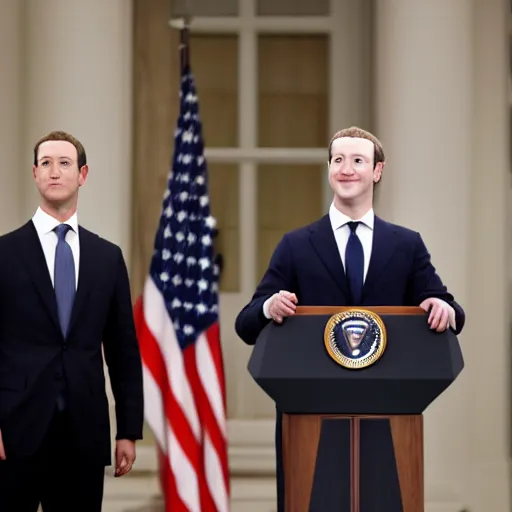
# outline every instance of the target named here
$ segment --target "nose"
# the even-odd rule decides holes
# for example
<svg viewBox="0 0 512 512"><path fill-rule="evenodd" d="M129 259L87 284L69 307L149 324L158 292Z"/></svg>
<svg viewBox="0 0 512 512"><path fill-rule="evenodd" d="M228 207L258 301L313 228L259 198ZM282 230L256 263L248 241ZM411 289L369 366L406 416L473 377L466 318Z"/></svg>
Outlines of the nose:
<svg viewBox="0 0 512 512"><path fill-rule="evenodd" d="M348 162L344 162L341 166L341 168L340 169L342 174L346 175L350 175L354 174L354 171L350 163Z"/></svg>
<svg viewBox="0 0 512 512"><path fill-rule="evenodd" d="M50 178L53 179L57 179L60 177L60 173L56 165L51 165L50 172Z"/></svg>

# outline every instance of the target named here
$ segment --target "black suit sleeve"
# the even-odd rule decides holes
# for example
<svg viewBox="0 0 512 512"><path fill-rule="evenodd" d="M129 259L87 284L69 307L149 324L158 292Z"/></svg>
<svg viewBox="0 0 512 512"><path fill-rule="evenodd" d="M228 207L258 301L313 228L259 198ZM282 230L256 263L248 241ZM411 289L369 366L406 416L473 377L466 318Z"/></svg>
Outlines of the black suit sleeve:
<svg viewBox="0 0 512 512"><path fill-rule="evenodd" d="M456 317L456 327L455 334L459 334L463 329L465 322L465 313L463 309L455 300L453 296L442 282L434 267L431 262L431 258L429 253L420 234L418 232L414 254L414 261L410 279L410 294L411 300L414 305L418 306L426 299L432 297L438 298L445 301L454 308Z"/></svg>
<svg viewBox="0 0 512 512"><path fill-rule="evenodd" d="M298 293L295 289L295 283L291 250L286 234L276 247L272 256L267 270L257 288L249 304L244 307L237 317L235 323L235 329L239 337L246 343L250 345L254 344L261 331L270 321L263 313L263 303L274 294L282 290L286 290L293 293Z"/></svg>
<svg viewBox="0 0 512 512"><path fill-rule="evenodd" d="M115 291L112 298L108 317L103 339L105 356L116 406L117 434L115 439L128 439L133 440L142 439L144 415L142 367L138 343L134 324L128 274L122 253L119 248L117 262Z"/></svg>

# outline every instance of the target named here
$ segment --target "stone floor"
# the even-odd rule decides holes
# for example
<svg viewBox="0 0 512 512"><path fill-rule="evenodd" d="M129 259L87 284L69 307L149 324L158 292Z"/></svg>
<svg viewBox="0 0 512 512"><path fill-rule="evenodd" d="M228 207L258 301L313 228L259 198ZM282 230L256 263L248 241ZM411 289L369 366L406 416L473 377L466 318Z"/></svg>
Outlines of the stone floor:
<svg viewBox="0 0 512 512"><path fill-rule="evenodd" d="M157 477L151 474L140 474L128 475L122 478L117 478L107 475L105 481L105 488L102 512L164 512L164 506L162 501ZM240 477L232 479L230 512L276 512L275 497L275 481L271 478L254 478ZM433 502L425 504L425 512L465 512L464 508L460 503L444 502Z"/></svg>
<svg viewBox="0 0 512 512"><path fill-rule="evenodd" d="M128 475L122 478L117 478L107 475L105 478L105 488L102 512L164 512L164 507L161 497L157 478L151 475ZM41 508L38 512L42 512Z"/></svg>
<svg viewBox="0 0 512 512"><path fill-rule="evenodd" d="M117 479L107 476L105 482L105 492L102 512L164 512L157 477L150 474L133 475ZM233 478L231 485L231 499L230 512L276 512L275 499L275 482L273 478L241 478Z"/></svg>
<svg viewBox="0 0 512 512"><path fill-rule="evenodd" d="M138 473L128 475L122 478L114 478L107 473L105 480L105 488L102 512L164 512L164 506L162 500L157 476L152 474ZM231 501L230 512L276 512L275 501L275 483L273 478L242 478L233 478L231 489Z"/></svg>
<svg viewBox="0 0 512 512"><path fill-rule="evenodd" d="M159 487L158 479L153 475L136 475L128 475L122 478L115 478L107 475L105 481L105 488L103 506L102 512L163 512L164 508Z"/></svg>

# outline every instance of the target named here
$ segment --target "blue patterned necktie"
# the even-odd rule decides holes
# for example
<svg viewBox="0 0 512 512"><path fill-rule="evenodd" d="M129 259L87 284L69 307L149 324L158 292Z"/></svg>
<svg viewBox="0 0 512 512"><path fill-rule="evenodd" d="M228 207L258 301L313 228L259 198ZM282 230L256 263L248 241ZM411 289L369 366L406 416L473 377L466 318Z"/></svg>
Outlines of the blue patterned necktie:
<svg viewBox="0 0 512 512"><path fill-rule="evenodd" d="M356 233L357 226L359 225L359 222L350 222L347 224L349 227L351 232L347 243L345 257L346 274L349 284L353 305L360 305L362 296L364 267L364 251L360 240Z"/></svg>
<svg viewBox="0 0 512 512"><path fill-rule="evenodd" d="M58 241L55 254L54 281L54 286L57 304L59 321L64 338L66 337L69 325L72 310L75 296L75 270L73 254L70 246L65 240L66 235L72 226L65 224L60 224L55 229L58 237Z"/></svg>

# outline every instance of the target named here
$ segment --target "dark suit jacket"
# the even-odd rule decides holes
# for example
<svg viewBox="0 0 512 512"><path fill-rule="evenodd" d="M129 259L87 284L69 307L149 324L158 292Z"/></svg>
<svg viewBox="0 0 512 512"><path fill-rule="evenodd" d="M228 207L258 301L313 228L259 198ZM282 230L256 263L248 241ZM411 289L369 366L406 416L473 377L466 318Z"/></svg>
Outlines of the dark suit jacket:
<svg viewBox="0 0 512 512"><path fill-rule="evenodd" d="M42 441L55 410L58 395L63 392L67 399L69 413L79 445L78 463L88 462L109 465L111 461L109 414L103 366L102 342L116 405L117 439L142 439L143 408L142 367L134 326L127 268L119 247L80 227L79 231L80 249L79 278L68 336L64 339L59 326L55 295L42 248L34 226L31 220L19 229L0 237L0 426L7 455L9 459L23 458L34 453Z"/></svg>
<svg viewBox="0 0 512 512"><path fill-rule="evenodd" d="M272 257L268 268L250 302L238 315L235 325L236 333L248 344L254 344L260 332L269 321L262 312L263 302L281 289L296 293L299 305L351 306L348 284L328 214L317 222L289 233L282 238ZM456 334L461 331L465 322L465 313L444 286L431 262L429 254L419 233L387 222L375 216L372 252L363 290L362 302L357 306L418 306L426 298L435 297L445 300L456 310Z"/></svg>

